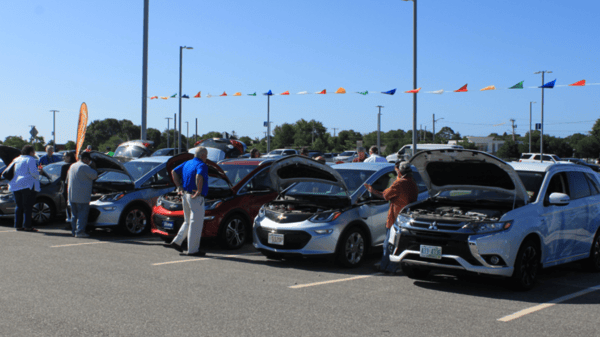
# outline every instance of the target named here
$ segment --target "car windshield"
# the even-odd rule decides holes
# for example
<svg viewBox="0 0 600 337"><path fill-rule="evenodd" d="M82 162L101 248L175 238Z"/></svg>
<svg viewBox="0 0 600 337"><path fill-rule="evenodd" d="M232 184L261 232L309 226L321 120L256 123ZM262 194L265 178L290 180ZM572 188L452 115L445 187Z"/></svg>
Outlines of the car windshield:
<svg viewBox="0 0 600 337"><path fill-rule="evenodd" d="M306 195L329 196L344 197L348 196L343 188L327 183L301 182L296 184L287 191L285 195ZM342 177L348 189L349 195L353 194L375 171L369 170L360 170L336 169Z"/></svg>
<svg viewBox="0 0 600 337"><path fill-rule="evenodd" d="M160 164L156 162L142 162L132 161L124 164L125 169L129 172L135 181L139 180L141 178ZM108 172L102 176L96 181L103 182L109 181L112 182L130 182L131 180L127 174L118 172Z"/></svg>
<svg viewBox="0 0 600 337"><path fill-rule="evenodd" d="M451 190L446 190L442 191L436 195L437 198L448 199L459 202L463 201L475 204L479 203L496 202L512 202L514 199L514 195L510 193L484 189L455 189Z"/></svg>
<svg viewBox="0 0 600 337"><path fill-rule="evenodd" d="M223 179L219 177L214 177L210 176L209 179L209 185L208 185L210 189L229 189L230 187L228 183Z"/></svg>
<svg viewBox="0 0 600 337"><path fill-rule="evenodd" d="M224 164L226 165L220 165L221 168L225 173L227 177L233 185L235 185L247 176L251 172L258 166L252 165L230 165Z"/></svg>
<svg viewBox="0 0 600 337"><path fill-rule="evenodd" d="M164 148L166 149L160 149L156 151L151 155L153 156L167 156L171 155L170 152L174 149L168 148Z"/></svg>
<svg viewBox="0 0 600 337"><path fill-rule="evenodd" d="M281 155L283 151L284 150L276 150L269 152L269 155Z"/></svg>
<svg viewBox="0 0 600 337"><path fill-rule="evenodd" d="M342 153L338 156L351 156L355 153L352 151L346 151Z"/></svg>
<svg viewBox="0 0 600 337"><path fill-rule="evenodd" d="M518 174L524 186L531 201L535 201L536 200L543 182L546 173L541 172L521 171L517 171Z"/></svg>
<svg viewBox="0 0 600 337"><path fill-rule="evenodd" d="M120 146L114 151L114 156L137 158L141 157L144 153L145 152L143 148L139 146Z"/></svg>
<svg viewBox="0 0 600 337"><path fill-rule="evenodd" d="M62 166L66 164L65 162L56 162L58 163L54 163L44 166L43 169L44 173L49 177L50 182L53 182L60 178Z"/></svg>

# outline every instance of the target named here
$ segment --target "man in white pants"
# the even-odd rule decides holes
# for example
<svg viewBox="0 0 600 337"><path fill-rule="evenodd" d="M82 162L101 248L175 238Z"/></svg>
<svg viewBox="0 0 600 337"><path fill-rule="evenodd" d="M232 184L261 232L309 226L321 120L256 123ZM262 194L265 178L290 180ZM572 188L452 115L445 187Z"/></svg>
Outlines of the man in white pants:
<svg viewBox="0 0 600 337"><path fill-rule="evenodd" d="M178 166L171 172L178 192L182 197L184 216L184 221L177 235L172 242L171 245L175 244L181 246L187 236L188 241L188 250L182 255L193 256L205 256L205 252L199 250L201 236L205 212L204 204L204 200L208 192L208 167L205 163L207 156L207 149L201 146L196 149L194 158Z"/></svg>

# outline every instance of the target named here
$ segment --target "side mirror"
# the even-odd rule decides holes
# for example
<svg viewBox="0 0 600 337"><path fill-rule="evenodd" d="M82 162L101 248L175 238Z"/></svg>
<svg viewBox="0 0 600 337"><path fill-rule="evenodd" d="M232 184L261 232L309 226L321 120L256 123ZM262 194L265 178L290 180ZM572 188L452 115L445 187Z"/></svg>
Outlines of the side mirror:
<svg viewBox="0 0 600 337"><path fill-rule="evenodd" d="M570 198L567 194L555 192L549 195L549 203L550 205L563 206L568 205L570 202Z"/></svg>

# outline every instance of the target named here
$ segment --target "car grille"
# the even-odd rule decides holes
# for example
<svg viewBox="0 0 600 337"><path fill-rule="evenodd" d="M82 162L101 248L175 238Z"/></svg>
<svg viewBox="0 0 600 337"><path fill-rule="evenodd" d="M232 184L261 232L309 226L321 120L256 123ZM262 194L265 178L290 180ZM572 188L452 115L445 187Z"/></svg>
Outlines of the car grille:
<svg viewBox="0 0 600 337"><path fill-rule="evenodd" d="M311 213L294 213L290 212L286 213L275 212L277 211L266 210L265 213L266 217L271 220L278 223L292 223L305 221L309 218L315 214Z"/></svg>
<svg viewBox="0 0 600 337"><path fill-rule="evenodd" d="M398 255L405 250L420 251L420 246L425 245L442 247L442 254L459 256L472 265L481 266L481 264L471 253L468 242L469 234L459 233L443 233L435 231L431 231L409 230L403 229L399 242L398 250L396 251ZM418 254L409 256L411 260L426 261L454 265L456 264L453 259L434 260L421 258ZM451 260L451 262L444 260Z"/></svg>
<svg viewBox="0 0 600 337"><path fill-rule="evenodd" d="M461 221L456 223L438 222L422 221L414 220L416 221L411 221L410 226L414 228L417 228L428 229L435 223L437 229L442 230L451 230L449 231L461 229L463 225L463 221Z"/></svg>
<svg viewBox="0 0 600 337"><path fill-rule="evenodd" d="M168 232L178 232L182 225L184 221L185 220L181 217L169 217L158 214L154 214L152 219L154 224L157 229ZM167 220L175 222L174 223L173 228L163 228L163 221Z"/></svg>
<svg viewBox="0 0 600 337"><path fill-rule="evenodd" d="M303 249L310 240L312 236L308 233L304 231L280 230L266 229L260 226L256 228L256 233L261 243L262 244L268 247L278 249ZM274 245L268 243L268 234L271 233L284 234L284 245Z"/></svg>
<svg viewBox="0 0 600 337"><path fill-rule="evenodd" d="M97 220L100 215L100 211L98 209L94 208L90 208L88 215L88 223L92 223L97 221Z"/></svg>

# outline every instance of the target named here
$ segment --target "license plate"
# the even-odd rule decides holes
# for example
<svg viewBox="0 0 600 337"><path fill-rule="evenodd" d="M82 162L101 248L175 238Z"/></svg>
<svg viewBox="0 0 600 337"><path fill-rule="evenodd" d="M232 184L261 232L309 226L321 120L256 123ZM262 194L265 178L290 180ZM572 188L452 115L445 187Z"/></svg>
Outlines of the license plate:
<svg viewBox="0 0 600 337"><path fill-rule="evenodd" d="M174 222L172 221L163 221L162 224L163 228L168 229L172 229L174 226Z"/></svg>
<svg viewBox="0 0 600 337"><path fill-rule="evenodd" d="M420 248L420 257L424 258L441 259L442 255L442 248L438 246L431 246L421 245Z"/></svg>
<svg viewBox="0 0 600 337"><path fill-rule="evenodd" d="M280 234L270 233L268 235L268 242L269 244L282 245L284 244L284 234Z"/></svg>

